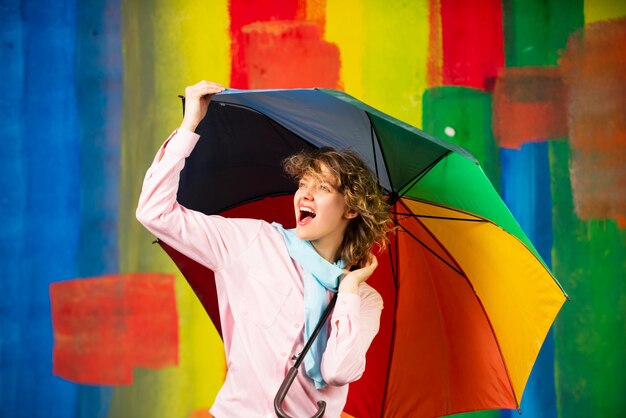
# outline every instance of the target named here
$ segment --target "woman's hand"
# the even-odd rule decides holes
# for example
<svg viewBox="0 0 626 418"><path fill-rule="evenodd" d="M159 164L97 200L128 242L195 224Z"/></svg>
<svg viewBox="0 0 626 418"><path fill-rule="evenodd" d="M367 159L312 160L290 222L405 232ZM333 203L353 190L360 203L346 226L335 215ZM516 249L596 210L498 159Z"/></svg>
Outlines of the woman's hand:
<svg viewBox="0 0 626 418"><path fill-rule="evenodd" d="M359 284L368 280L378 266L378 262L376 256L370 252L365 263L361 268L351 271L346 271L346 273L341 280L339 287L339 292L354 293L358 294L358 288Z"/></svg>
<svg viewBox="0 0 626 418"><path fill-rule="evenodd" d="M202 120L206 114L211 100L214 95L225 90L225 88L219 84L203 80L196 84L185 89L185 112L182 124L179 129L194 132L197 126Z"/></svg>

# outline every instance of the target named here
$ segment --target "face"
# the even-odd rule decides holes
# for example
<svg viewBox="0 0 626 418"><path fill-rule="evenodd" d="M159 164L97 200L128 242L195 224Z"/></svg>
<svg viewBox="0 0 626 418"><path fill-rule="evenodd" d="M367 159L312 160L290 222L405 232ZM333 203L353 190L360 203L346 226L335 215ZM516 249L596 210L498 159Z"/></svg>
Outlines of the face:
<svg viewBox="0 0 626 418"><path fill-rule="evenodd" d="M326 167L322 166L322 179L307 174L300 179L297 191L294 196L294 206L296 221L296 234L299 238L311 241L318 251L320 246L338 248L341 244L348 222L357 215L348 210L343 194L337 190L337 183Z"/></svg>

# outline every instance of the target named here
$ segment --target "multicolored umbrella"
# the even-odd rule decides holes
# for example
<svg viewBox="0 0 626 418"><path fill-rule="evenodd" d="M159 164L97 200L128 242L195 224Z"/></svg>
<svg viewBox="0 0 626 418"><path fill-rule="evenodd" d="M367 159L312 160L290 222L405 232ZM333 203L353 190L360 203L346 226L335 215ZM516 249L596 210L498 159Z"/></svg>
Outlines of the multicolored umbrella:
<svg viewBox="0 0 626 418"><path fill-rule="evenodd" d="M229 90L214 97L206 117L196 131L203 137L187 160L181 176L178 201L185 206L209 214L252 217L294 225L291 197L296 185L281 172L281 159L299 150L325 146L355 149L369 166L389 198L397 227L388 250L379 257L380 266L368 282L382 294L385 305L381 320L381 328L368 353L366 373L351 385L345 412L357 417L431 417L484 409L519 409L524 388L546 334L567 297L474 159L465 149L438 139L370 107L343 92L320 89L250 91ZM185 275L219 330L219 318L213 280L207 280L210 271L161 243Z"/></svg>

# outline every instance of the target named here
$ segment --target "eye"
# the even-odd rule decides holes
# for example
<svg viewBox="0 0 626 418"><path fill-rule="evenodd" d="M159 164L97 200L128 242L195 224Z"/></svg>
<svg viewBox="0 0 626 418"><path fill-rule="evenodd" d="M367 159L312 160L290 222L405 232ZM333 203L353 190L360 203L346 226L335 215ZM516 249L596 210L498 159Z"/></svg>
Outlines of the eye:
<svg viewBox="0 0 626 418"><path fill-rule="evenodd" d="M329 185L325 184L321 184L320 187L321 190L326 192L330 192L331 191L331 187Z"/></svg>

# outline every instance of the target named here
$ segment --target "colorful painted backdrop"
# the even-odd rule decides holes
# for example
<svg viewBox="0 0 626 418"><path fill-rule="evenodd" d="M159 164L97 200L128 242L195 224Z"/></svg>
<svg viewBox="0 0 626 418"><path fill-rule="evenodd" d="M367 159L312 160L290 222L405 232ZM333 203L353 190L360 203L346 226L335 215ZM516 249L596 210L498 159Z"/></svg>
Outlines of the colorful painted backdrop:
<svg viewBox="0 0 626 418"><path fill-rule="evenodd" d="M565 305L543 348L522 400L523 417L626 417L626 319L626 120L623 115L626 102L626 2L615 0L422 0L410 1L350 0L58 0L3 0L0 13L2 151L0 161L0 417L205 417L226 370L220 339L197 300L169 260L134 219L134 210L144 173L161 141L178 125L182 114L178 94L201 78L237 88L327 87L340 89L392 115L472 150L572 299ZM516 411L492 411L473 414L482 417L514 417Z"/></svg>

